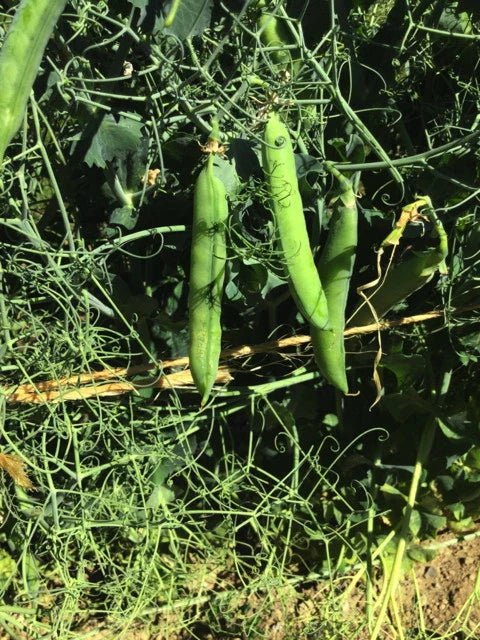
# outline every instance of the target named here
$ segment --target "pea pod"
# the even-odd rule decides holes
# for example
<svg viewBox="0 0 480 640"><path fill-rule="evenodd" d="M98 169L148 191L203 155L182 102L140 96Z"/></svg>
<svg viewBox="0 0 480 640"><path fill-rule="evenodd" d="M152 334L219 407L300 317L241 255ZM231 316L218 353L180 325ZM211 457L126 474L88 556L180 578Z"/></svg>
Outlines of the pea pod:
<svg viewBox="0 0 480 640"><path fill-rule="evenodd" d="M267 52L274 64L286 68L290 67L291 71L295 73L299 70L299 62L298 58L299 54L298 49L292 46L295 42L283 19L268 13L261 13L257 22L260 34L261 42L272 51ZM262 8L267 4L261 0L256 5Z"/></svg>
<svg viewBox="0 0 480 640"><path fill-rule="evenodd" d="M21 0L8 31L0 53L0 165L6 148L21 126L29 96L40 66L46 45L60 16L68 0Z"/></svg>
<svg viewBox="0 0 480 640"><path fill-rule="evenodd" d="M189 309L189 361L193 380L202 398L202 405L206 402L210 394L217 375L221 344L221 303L226 261L226 239L225 226L228 215L228 207L225 188L221 180L213 174L213 154L211 154L197 179L194 192L194 204L190 272Z"/></svg>
<svg viewBox="0 0 480 640"><path fill-rule="evenodd" d="M442 265L448 254L448 237L441 222L432 210L427 214L434 224L434 233L438 239L438 245L431 249L420 252L416 252L406 260L390 270L374 293L368 297L369 303L363 302L359 304L350 319L349 324L353 326L363 326L377 322L370 305L374 308L376 316L379 320L393 307L405 299L428 282Z"/></svg>
<svg viewBox="0 0 480 640"><path fill-rule="evenodd" d="M276 227L277 238L292 296L305 319L315 328L325 328L328 324L328 310L327 303L319 275L314 262L305 221L302 202L298 187L294 154L288 130L274 112L269 118L266 125L262 150L264 171Z"/></svg>
<svg viewBox="0 0 480 640"><path fill-rule="evenodd" d="M320 257L318 268L326 297L331 325L330 329L311 329L312 342L317 366L328 382L344 393L348 393L348 384L346 375L344 338L345 310L355 258L357 242L357 226L358 218L356 200L352 183L330 164L326 162L325 167L338 179L340 189L330 222L328 237Z"/></svg>

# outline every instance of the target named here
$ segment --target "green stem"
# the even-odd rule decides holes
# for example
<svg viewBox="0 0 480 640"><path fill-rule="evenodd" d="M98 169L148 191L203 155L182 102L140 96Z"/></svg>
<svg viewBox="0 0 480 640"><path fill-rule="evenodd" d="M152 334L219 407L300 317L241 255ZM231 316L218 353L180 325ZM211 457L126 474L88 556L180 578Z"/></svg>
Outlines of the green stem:
<svg viewBox="0 0 480 640"><path fill-rule="evenodd" d="M427 461L433 444L437 423L436 417L430 417L424 427L419 446L407 500L407 504L403 516L399 535L399 539L387 586L370 640L377 640L386 615L387 609L394 595L401 578L402 564L407 543L409 531L410 519L415 506L416 497L419 489L422 472Z"/></svg>
<svg viewBox="0 0 480 640"><path fill-rule="evenodd" d="M467 144L480 136L480 129L474 131L463 138L455 140L435 148L431 149L420 154L409 156L395 160L388 160L388 162L381 161L377 162L349 164L345 163L335 163L335 166L340 169L346 167L349 171L368 170L373 170L387 168L391 166L396 167L408 166L417 163L423 167L426 163L426 159L441 155L447 151L451 151L457 147L461 148Z"/></svg>
<svg viewBox="0 0 480 640"><path fill-rule="evenodd" d="M70 251L75 252L75 244L70 222L61 191L54 172L46 149L41 138L40 125L38 114L38 108L36 102L32 95L31 99L32 107L32 111L38 143L37 144L44 162L57 200L64 226L67 240Z"/></svg>
<svg viewBox="0 0 480 640"><path fill-rule="evenodd" d="M338 85L334 84L319 62L316 59L309 50L305 49L305 56L319 77L325 84L325 88L337 104L339 108L344 115L353 125L364 142L372 148L390 171L393 177L398 184L403 184L403 178L384 149L342 95ZM297 31L290 26L298 47L302 45ZM283 16L288 17L283 9L282 10Z"/></svg>

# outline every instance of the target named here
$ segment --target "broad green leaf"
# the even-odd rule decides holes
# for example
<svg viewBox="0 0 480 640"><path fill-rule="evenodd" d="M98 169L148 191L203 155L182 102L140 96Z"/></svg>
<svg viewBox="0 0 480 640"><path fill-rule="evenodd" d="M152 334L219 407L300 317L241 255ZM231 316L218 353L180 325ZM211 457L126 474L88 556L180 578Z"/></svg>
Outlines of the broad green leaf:
<svg viewBox="0 0 480 640"><path fill-rule="evenodd" d="M167 33L171 33L181 40L185 40L188 37L201 35L210 25L213 6L213 0L180 0L180 4L174 21L172 25L164 30Z"/></svg>
<svg viewBox="0 0 480 640"><path fill-rule="evenodd" d="M459 521L451 520L448 521L448 525L451 530L456 534L460 535L472 532L477 530L477 525L471 517L467 517Z"/></svg>
<svg viewBox="0 0 480 640"><path fill-rule="evenodd" d="M243 181L246 182L253 176L259 176L261 173L259 155L256 154L254 150L254 143L252 140L248 140L241 138L234 138L228 141L228 157L234 159L236 171Z"/></svg>
<svg viewBox="0 0 480 640"><path fill-rule="evenodd" d="M280 278L274 273L256 260L250 259L245 259L244 264L246 267L253 268L259 284L261 284L259 291L263 299L272 290L285 284L284 280ZM241 268L240 273L240 279L243 283L243 273Z"/></svg>
<svg viewBox="0 0 480 640"><path fill-rule="evenodd" d="M366 154L365 149L365 145L362 139L357 134L353 134L350 138L347 144L346 151L347 158L350 163L364 163Z"/></svg>
<svg viewBox="0 0 480 640"><path fill-rule="evenodd" d="M432 409L431 404L424 400L416 393L412 391L401 393L395 393L386 395L382 400L382 404L398 422L403 423L407 421L411 417L415 415L431 413ZM420 424L418 428L421 428Z"/></svg>
<svg viewBox="0 0 480 640"><path fill-rule="evenodd" d="M310 173L315 173L320 174L324 172L323 164L318 159L308 155L304 154L295 154L295 161L298 180L302 179Z"/></svg>
<svg viewBox="0 0 480 640"><path fill-rule="evenodd" d="M405 355L401 353L391 353L382 357L381 366L391 371L396 377L399 388L403 388L408 385L412 385L418 377L423 376L425 367L425 358L421 355Z"/></svg>
<svg viewBox="0 0 480 640"><path fill-rule="evenodd" d="M239 179L233 163L226 160L226 159L216 156L213 167L214 173L222 182L228 195L233 195L239 190Z"/></svg>
<svg viewBox="0 0 480 640"><path fill-rule="evenodd" d="M146 503L147 507L155 510L161 505L165 505L173 501L175 497L174 492L170 489L162 485L158 486L155 486Z"/></svg>
<svg viewBox="0 0 480 640"><path fill-rule="evenodd" d="M459 4L458 2L452 2L450 5L446 7L442 13L438 22L439 28L448 31L467 34L472 33L472 23L469 16L466 12L458 12Z"/></svg>
<svg viewBox="0 0 480 640"><path fill-rule="evenodd" d="M90 147L85 156L85 161L90 167L94 165L104 169L107 163L116 158L125 158L127 155L135 152L140 144L142 137L141 132L142 124L122 116L117 122L112 115L108 114L103 120L98 130L92 140Z"/></svg>
<svg viewBox="0 0 480 640"><path fill-rule="evenodd" d="M422 511L422 518L425 524L431 529L436 532L446 527L447 519L445 516Z"/></svg>
<svg viewBox="0 0 480 640"><path fill-rule="evenodd" d="M474 446L467 454L465 460L465 464L469 467L476 470L480 470L480 447Z"/></svg>
<svg viewBox="0 0 480 640"><path fill-rule="evenodd" d="M232 278L225 286L224 291L224 295L227 300L232 301L237 301L242 299L243 297L237 282Z"/></svg>
<svg viewBox="0 0 480 640"><path fill-rule="evenodd" d="M440 428L443 433L448 439L455 440L461 440L465 438L468 434L465 422L462 416L465 416L463 411L460 416L456 415L444 420L438 419L438 424Z"/></svg>
<svg viewBox="0 0 480 640"><path fill-rule="evenodd" d="M128 206L125 206L120 208L115 209L112 213L109 221L110 225L119 225L123 227L127 230L132 230L136 225L138 218L138 211Z"/></svg>
<svg viewBox="0 0 480 640"><path fill-rule="evenodd" d="M375 224L375 219L378 218L383 219L385 218L385 214L381 211L376 209L362 209L362 212L366 220L369 224Z"/></svg>
<svg viewBox="0 0 480 640"><path fill-rule="evenodd" d="M437 554L436 550L429 549L419 545L410 545L407 549L406 553L411 560L415 562L422 563L430 562L434 559Z"/></svg>
<svg viewBox="0 0 480 640"><path fill-rule="evenodd" d="M260 293L265 286L268 280L268 271L265 266L257 262L257 263L249 265L242 265L240 269L240 281L245 288L253 293Z"/></svg>

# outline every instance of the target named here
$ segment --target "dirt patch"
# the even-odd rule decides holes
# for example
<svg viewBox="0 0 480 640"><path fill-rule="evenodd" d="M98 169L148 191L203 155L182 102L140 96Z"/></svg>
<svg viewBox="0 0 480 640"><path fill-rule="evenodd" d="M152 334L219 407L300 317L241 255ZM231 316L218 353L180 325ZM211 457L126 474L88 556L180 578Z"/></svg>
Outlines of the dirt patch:
<svg viewBox="0 0 480 640"><path fill-rule="evenodd" d="M435 558L427 563L414 565L414 576L409 577L400 584L397 595L402 604L405 626L412 627L423 616L425 627L440 633L446 633L458 629L478 632L476 637L480 637L480 583L479 579L480 557L480 538L458 541L450 535L439 536L436 544L441 545Z"/></svg>
<svg viewBox="0 0 480 640"><path fill-rule="evenodd" d="M269 586L264 590L235 587L233 573L230 580L217 581L211 576L212 599L200 608L177 607L151 621L148 627L138 622L126 633L106 620L90 623L77 629L70 637L94 640L169 640L247 640L251 638L267 638L271 640L308 640L312 638L327 637L331 640L368 640L370 636L365 615L366 592L364 583L359 583L345 598L352 576L347 576L324 582L290 582ZM394 628L401 626L405 637L414 640L440 638L444 640L475 640L480 637L480 538L457 540L451 535L441 535L435 542L436 556L427 563L416 563L398 586L395 596L398 614L396 621L390 611L385 623L385 632L378 640L388 640L400 637ZM46 635L34 636L26 629L19 631L21 624L18 618L15 637L22 640L31 640ZM379 595L382 580L379 575L378 590L373 590L372 602L374 607ZM7 640L13 636L0 634L0 640Z"/></svg>

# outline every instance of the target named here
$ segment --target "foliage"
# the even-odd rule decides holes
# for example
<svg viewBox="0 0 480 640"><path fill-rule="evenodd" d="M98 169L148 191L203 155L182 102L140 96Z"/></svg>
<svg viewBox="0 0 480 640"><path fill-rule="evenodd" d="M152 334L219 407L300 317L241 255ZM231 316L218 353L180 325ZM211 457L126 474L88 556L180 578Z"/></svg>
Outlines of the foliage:
<svg viewBox="0 0 480 640"><path fill-rule="evenodd" d="M1 382L4 389L27 383L42 391L42 382L122 367L152 364L150 373L135 374L136 394L33 404L13 403L2 393L1 451L20 458L36 489L28 491L2 475L0 560L1 622L7 630L26 627L59 638L70 638L92 617L122 631L161 612L179 611L176 628L195 629L197 608L211 603L203 615L221 631L228 627L228 602L237 592L246 596L326 576L332 580L362 563L377 564L384 540L418 558L418 542L448 528L461 535L474 529L480 507L479 301L480 247L478 73L480 16L477 4L466 0L422 0L338 2L299 0L269 2L182 0L171 26L164 26L171 2L72 0L58 23L37 78L23 129L6 151L0 179L0 256ZM259 160L264 118L271 105L279 109L296 142L297 168L308 227L315 251L324 244L336 188L323 164L327 160L356 180L360 221L358 250L347 312L358 303L356 288L376 278L376 248L389 233L403 205L420 193L429 195L449 235L448 269L395 308L389 317L404 317L441 308L443 318L350 337L346 343L350 395L342 399L316 371L311 349L277 350L228 361L233 380L217 390L204 409L191 385L158 392L149 384L162 373L161 362L187 354L187 301L193 188L214 116L219 120L226 157L217 159L230 201L228 260L222 316L224 346L253 345L309 331L292 303L273 242L275 231ZM292 40L286 64L258 32L259 15L266 11L283 21ZM410 223L392 258L394 263L429 246L429 222ZM380 337L382 356L375 371L383 392L378 404L372 374ZM9 1L0 17L1 38L16 5ZM248 634L262 633L250 619Z"/></svg>

